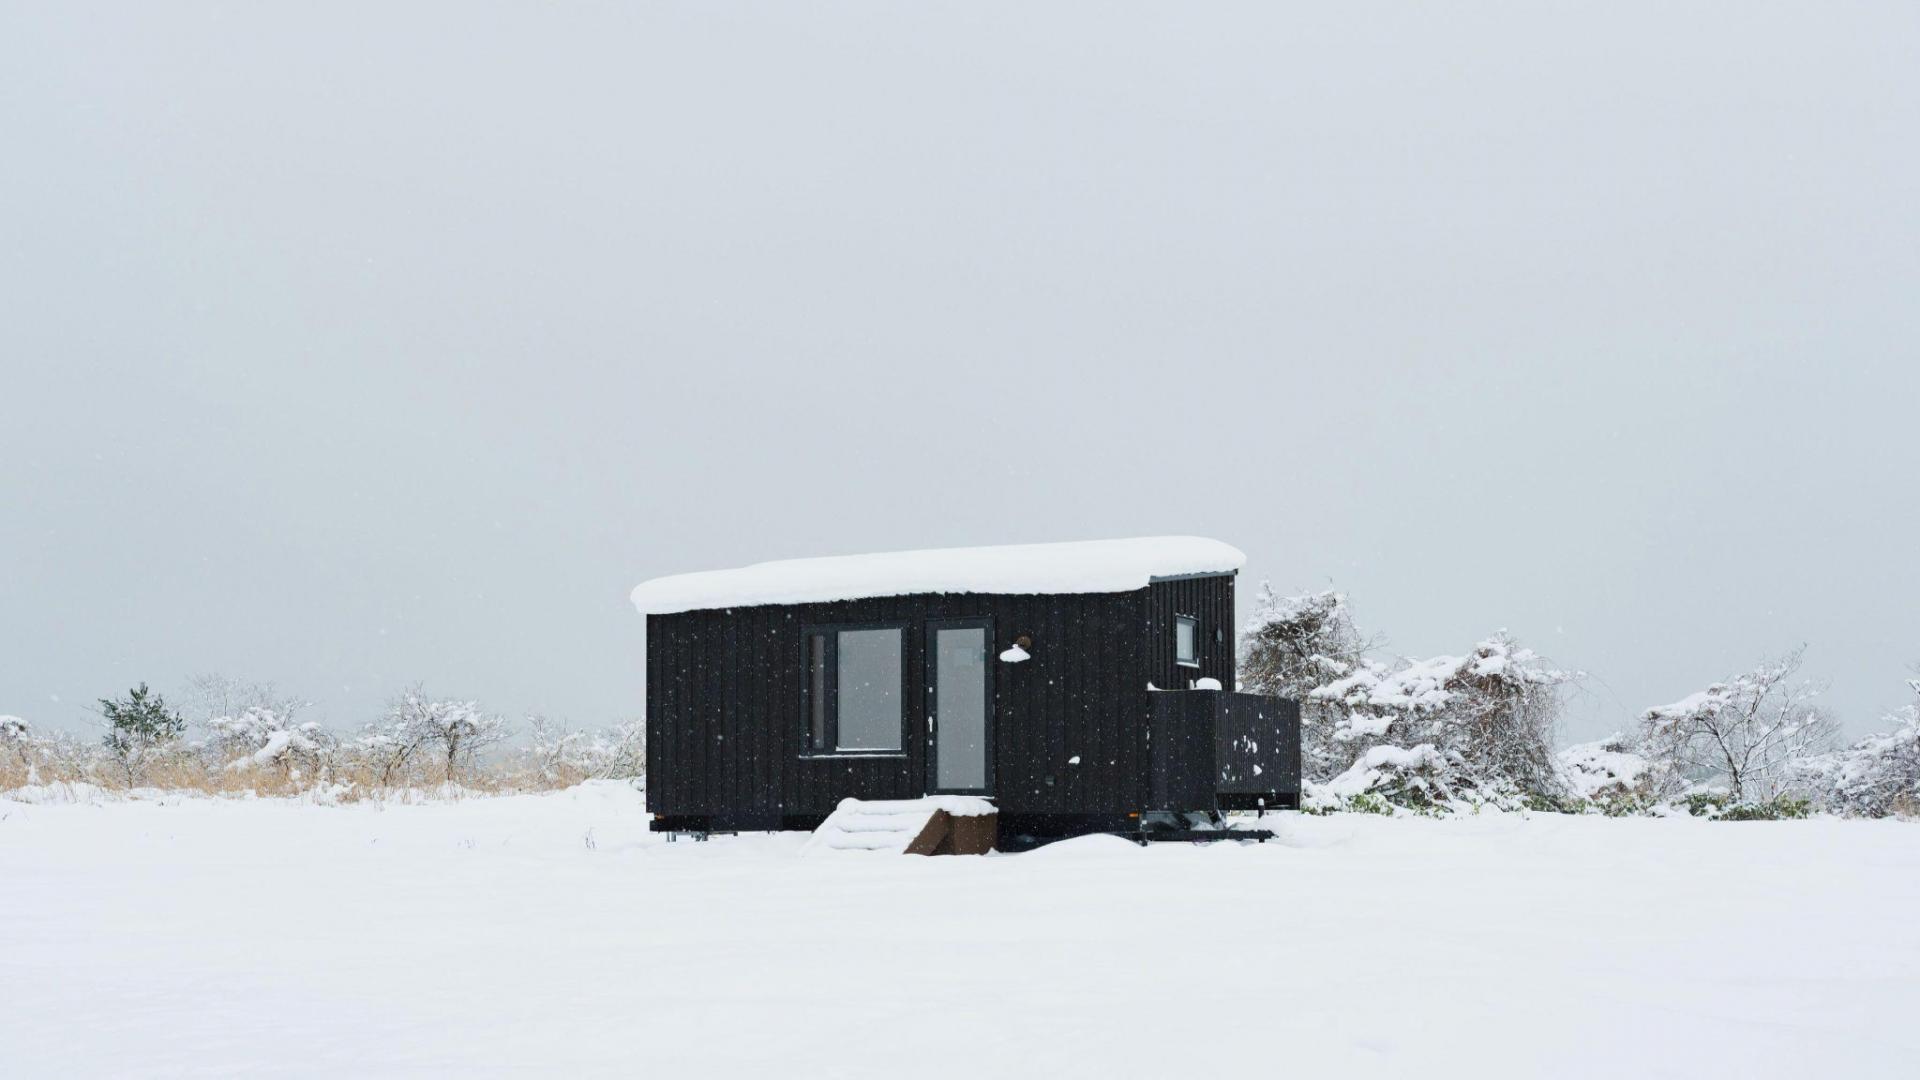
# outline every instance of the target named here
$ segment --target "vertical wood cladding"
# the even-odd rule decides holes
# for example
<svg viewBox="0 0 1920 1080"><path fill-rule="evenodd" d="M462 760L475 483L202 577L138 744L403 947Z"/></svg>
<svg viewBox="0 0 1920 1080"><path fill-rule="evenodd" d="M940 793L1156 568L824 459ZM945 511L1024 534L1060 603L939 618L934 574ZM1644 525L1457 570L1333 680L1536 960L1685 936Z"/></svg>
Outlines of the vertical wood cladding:
<svg viewBox="0 0 1920 1080"><path fill-rule="evenodd" d="M1153 731L1148 808L1158 810L1241 809L1297 807L1300 788L1299 706L1296 702L1259 695L1220 691L1153 694Z"/></svg>
<svg viewBox="0 0 1920 1080"><path fill-rule="evenodd" d="M1188 679L1208 675L1233 688L1232 576L1165 581L1126 593L1046 595L941 594L650 615L647 633L648 802L656 814L712 816L748 826L826 815L841 798L912 798L928 791L928 619L990 619L994 796L1003 812L1017 814L1121 814L1141 808L1148 792L1148 685L1184 689ZM805 744L803 627L889 623L902 623L903 746L898 754L810 755ZM1199 668L1174 668L1173 615L1186 613L1199 619ZM1032 659L1009 665L996 657L1021 633L1033 637Z"/></svg>
<svg viewBox="0 0 1920 1080"><path fill-rule="evenodd" d="M1236 690L1234 579L1230 574L1156 581L1146 589L1148 615L1145 640L1149 682L1163 690L1188 689L1191 681L1204 677L1218 678L1224 690ZM1197 619L1197 667L1179 665L1176 660L1175 617L1183 615Z"/></svg>

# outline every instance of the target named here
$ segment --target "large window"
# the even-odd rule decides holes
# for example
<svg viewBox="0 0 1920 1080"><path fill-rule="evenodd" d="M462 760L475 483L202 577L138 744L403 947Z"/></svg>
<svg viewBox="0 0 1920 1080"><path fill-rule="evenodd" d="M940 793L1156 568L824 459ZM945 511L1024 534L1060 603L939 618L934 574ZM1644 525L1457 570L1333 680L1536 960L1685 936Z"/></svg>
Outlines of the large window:
<svg viewBox="0 0 1920 1080"><path fill-rule="evenodd" d="M899 753L902 748L902 627L818 629L805 632L805 656L808 668L806 685L807 749L812 753L863 752Z"/></svg>
<svg viewBox="0 0 1920 1080"><path fill-rule="evenodd" d="M1191 616L1177 615L1175 620L1176 650L1176 661L1179 665L1198 667L1197 642L1198 636L1197 619Z"/></svg>

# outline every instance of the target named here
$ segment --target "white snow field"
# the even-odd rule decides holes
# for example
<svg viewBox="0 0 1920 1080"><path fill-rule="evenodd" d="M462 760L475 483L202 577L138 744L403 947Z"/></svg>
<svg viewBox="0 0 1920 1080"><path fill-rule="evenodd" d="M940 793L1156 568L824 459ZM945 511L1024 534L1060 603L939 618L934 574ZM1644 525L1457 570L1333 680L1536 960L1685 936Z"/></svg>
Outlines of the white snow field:
<svg viewBox="0 0 1920 1080"><path fill-rule="evenodd" d="M851 852L801 859L802 833L668 844L646 833L639 796L617 784L592 784L563 793L421 805L335 807L197 798L0 804L0 1076L970 1076L1802 1077L1914 1077L1920 1064L1920 825L1854 821L1742 823L1491 815L1443 821L1284 817L1274 844L1140 847L1094 837L1013 856L930 858Z"/></svg>

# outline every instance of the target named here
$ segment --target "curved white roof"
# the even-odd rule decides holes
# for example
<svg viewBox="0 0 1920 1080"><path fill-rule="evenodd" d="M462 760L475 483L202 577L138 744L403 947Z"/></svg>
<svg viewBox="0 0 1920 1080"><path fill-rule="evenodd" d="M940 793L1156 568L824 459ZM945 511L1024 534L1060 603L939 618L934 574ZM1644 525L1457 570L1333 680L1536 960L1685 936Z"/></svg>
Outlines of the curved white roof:
<svg viewBox="0 0 1920 1080"><path fill-rule="evenodd" d="M734 569L676 575L643 582L632 591L631 600L642 613L652 614L776 604L790 604L902 595L950 593L1044 594L1118 592L1142 588L1155 578L1238 571L1246 557L1232 546L1207 538L1175 536L1060 543L945 549L775 561Z"/></svg>

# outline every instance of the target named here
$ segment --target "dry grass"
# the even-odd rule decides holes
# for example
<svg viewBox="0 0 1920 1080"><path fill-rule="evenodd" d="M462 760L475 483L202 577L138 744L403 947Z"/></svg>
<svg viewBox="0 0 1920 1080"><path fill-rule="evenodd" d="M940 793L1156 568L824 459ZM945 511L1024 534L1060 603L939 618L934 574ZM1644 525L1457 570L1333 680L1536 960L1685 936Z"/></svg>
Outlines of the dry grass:
<svg viewBox="0 0 1920 1080"><path fill-rule="evenodd" d="M563 789L609 773L580 763L525 760L525 755L511 755L465 767L449 778L445 769L418 762L396 772L342 752L315 759L260 765L248 762L230 766L211 759L203 748L185 745L157 753L138 765L133 775L97 747L64 738L0 746L0 793L39 785L84 784L112 791L147 789L225 797L296 797L320 795L329 803L391 798L401 793L432 794L436 796L509 794Z"/></svg>

